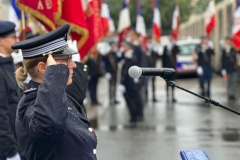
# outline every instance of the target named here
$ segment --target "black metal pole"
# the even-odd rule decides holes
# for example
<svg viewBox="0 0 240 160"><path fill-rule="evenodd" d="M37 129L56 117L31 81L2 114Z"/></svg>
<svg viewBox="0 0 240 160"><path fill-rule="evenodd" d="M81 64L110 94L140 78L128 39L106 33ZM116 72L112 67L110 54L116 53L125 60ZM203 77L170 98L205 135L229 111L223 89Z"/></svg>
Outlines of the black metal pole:
<svg viewBox="0 0 240 160"><path fill-rule="evenodd" d="M188 90L176 85L174 81L171 81L167 79L165 79L166 82L168 86L173 87L175 87L187 92L196 96L204 100L205 100L206 103L209 103L219 107L224 108L224 109L229 111L238 115L240 115L240 112L238 112L221 104L220 103L213 100L209 98L204 97L197 94Z"/></svg>

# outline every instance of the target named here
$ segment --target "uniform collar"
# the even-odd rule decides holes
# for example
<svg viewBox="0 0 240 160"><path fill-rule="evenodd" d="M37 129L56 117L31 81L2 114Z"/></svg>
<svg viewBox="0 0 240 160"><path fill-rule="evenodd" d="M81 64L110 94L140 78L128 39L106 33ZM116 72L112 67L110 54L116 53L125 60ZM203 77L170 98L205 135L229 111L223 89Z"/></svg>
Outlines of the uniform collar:
<svg viewBox="0 0 240 160"><path fill-rule="evenodd" d="M3 63L11 63L9 62L13 63L13 59L10 55L10 57L4 57L0 56L0 61L1 65Z"/></svg>
<svg viewBox="0 0 240 160"><path fill-rule="evenodd" d="M35 88L39 88L37 87L41 84L32 80L30 80L28 84L28 89Z"/></svg>

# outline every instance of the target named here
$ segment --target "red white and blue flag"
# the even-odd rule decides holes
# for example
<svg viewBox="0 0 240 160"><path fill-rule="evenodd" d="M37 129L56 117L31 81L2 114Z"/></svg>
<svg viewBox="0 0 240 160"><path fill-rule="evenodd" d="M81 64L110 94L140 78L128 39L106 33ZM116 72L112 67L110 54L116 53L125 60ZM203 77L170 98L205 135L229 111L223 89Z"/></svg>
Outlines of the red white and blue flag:
<svg viewBox="0 0 240 160"><path fill-rule="evenodd" d="M172 35L175 40L178 39L180 22L179 13L179 8L178 4L175 3L174 5L173 12L172 27Z"/></svg>
<svg viewBox="0 0 240 160"><path fill-rule="evenodd" d="M115 32L115 27L112 19L111 16L108 4L106 2L102 3L101 14L101 15L103 22L103 26L105 34L108 32Z"/></svg>
<svg viewBox="0 0 240 160"><path fill-rule="evenodd" d="M112 14L110 12L110 17L108 22L109 24L109 31L111 32L115 32L116 30L114 22L112 18Z"/></svg>
<svg viewBox="0 0 240 160"><path fill-rule="evenodd" d="M232 35L232 41L235 48L235 49L240 50L240 0L236 0L236 8L233 14L233 20Z"/></svg>
<svg viewBox="0 0 240 160"><path fill-rule="evenodd" d="M119 39L118 42L118 46L119 48L122 42L124 38L125 39L127 35L130 30L131 24L130 17L130 13L128 7L129 0L123 0L122 7L122 8L119 15L118 30Z"/></svg>
<svg viewBox="0 0 240 160"><path fill-rule="evenodd" d="M144 18L142 12L142 6L143 8L142 0L138 0L137 3L137 11L136 26L136 33L140 34L141 36L142 44L145 51L146 51L147 47L146 42L146 28Z"/></svg>
<svg viewBox="0 0 240 160"><path fill-rule="evenodd" d="M208 35L210 35L212 32L216 24L216 13L215 6L215 2L216 1L212 0L209 3L209 4L205 13L205 33Z"/></svg>
<svg viewBox="0 0 240 160"><path fill-rule="evenodd" d="M153 0L153 25L152 32L154 39L158 42L160 42L161 34L162 34L161 25L161 18L160 11L158 7L158 0Z"/></svg>

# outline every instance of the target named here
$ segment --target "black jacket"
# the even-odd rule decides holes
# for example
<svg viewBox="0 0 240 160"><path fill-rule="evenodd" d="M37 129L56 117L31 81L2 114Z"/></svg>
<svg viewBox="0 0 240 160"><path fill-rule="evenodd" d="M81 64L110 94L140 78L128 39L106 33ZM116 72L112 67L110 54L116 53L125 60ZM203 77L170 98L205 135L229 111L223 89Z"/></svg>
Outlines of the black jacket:
<svg viewBox="0 0 240 160"><path fill-rule="evenodd" d="M17 105L20 99L20 95L18 91L17 86L15 79L14 72L14 66L12 57L4 58L0 56L0 124L0 155L8 157L12 157L13 156L17 153L18 149L17 144L15 130L15 125L16 111Z"/></svg>
<svg viewBox="0 0 240 160"><path fill-rule="evenodd" d="M68 85L66 89L66 93L72 97L83 107L84 107L83 104L83 102L86 97L86 93L88 85L88 76L87 65L85 65L79 62L75 62L77 66L74 70L73 75L73 79L72 84ZM85 111L86 111L85 107L84 110Z"/></svg>
<svg viewBox="0 0 240 160"><path fill-rule="evenodd" d="M211 68L211 59L212 57L210 56L214 55L214 53L213 49L209 48L208 48L204 51L203 52L202 47L201 45L197 45L195 51L197 54L197 60L198 66L204 67L203 66Z"/></svg>
<svg viewBox="0 0 240 160"><path fill-rule="evenodd" d="M228 52L224 47L222 50L222 69L225 69L226 70L228 74L230 74L235 71L237 70L237 55L235 50L232 46Z"/></svg>
<svg viewBox="0 0 240 160"><path fill-rule="evenodd" d="M134 45L133 49L134 51L133 58L135 59L136 63L137 66L142 67L149 67L149 63L147 55L145 54L143 50L141 45Z"/></svg>
<svg viewBox="0 0 240 160"><path fill-rule="evenodd" d="M127 59L127 57L124 61L124 63L122 67L121 74L121 81L120 83L126 87L126 91L133 92L138 91L138 89L137 85L134 81L134 79L129 76L128 72L129 68L135 65L136 65L136 64L135 60L131 59Z"/></svg>
<svg viewBox="0 0 240 160"><path fill-rule="evenodd" d="M166 45L164 48L162 58L162 66L165 68L172 68L176 69L177 65L177 55L179 52L179 47L177 45L173 44L171 51L168 51L168 49Z"/></svg>
<svg viewBox="0 0 240 160"><path fill-rule="evenodd" d="M21 147L21 152L27 160L96 160L96 152L97 139L93 129L90 126L85 113L80 105L72 98L66 95L65 90L68 78L69 71L66 65L52 65L47 68L44 78L44 82L40 84L30 80L29 87L33 89L27 90L19 103L17 111L16 130L18 140Z"/></svg>
<svg viewBox="0 0 240 160"><path fill-rule="evenodd" d="M118 63L118 58L116 54L116 52L112 51L111 50L108 54L103 57L103 61L105 64L105 68L106 72L107 72L113 75L117 74L118 66L117 61Z"/></svg>

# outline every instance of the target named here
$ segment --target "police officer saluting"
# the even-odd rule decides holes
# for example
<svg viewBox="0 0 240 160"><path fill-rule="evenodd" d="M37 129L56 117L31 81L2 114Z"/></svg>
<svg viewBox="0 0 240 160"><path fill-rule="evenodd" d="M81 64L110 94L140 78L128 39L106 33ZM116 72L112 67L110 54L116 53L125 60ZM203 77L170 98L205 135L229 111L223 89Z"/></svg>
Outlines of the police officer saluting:
<svg viewBox="0 0 240 160"><path fill-rule="evenodd" d="M94 130L91 128L84 111L80 105L76 100L65 93L66 86L72 84L73 69L76 68L76 64L71 59L72 54L77 54L77 52L70 49L67 44L67 37L70 27L67 23L57 29L46 34L28 40L22 41L12 46L13 49L21 49L23 56L23 66L16 71L16 77L19 84L23 82L29 73L32 79L28 84L29 89L24 94L18 105L16 123L16 131L19 144L21 148L21 152L26 160L96 160L96 153L97 139Z"/></svg>
<svg viewBox="0 0 240 160"><path fill-rule="evenodd" d="M20 157L18 153L18 148L16 139L15 128L15 118L17 105L20 99L20 95L18 91L17 85L14 74L15 70L13 60L11 56L12 51L11 45L17 42L17 38L15 34L15 24L11 22L7 21L0 21L0 123L1 121L0 130L0 160L20 160Z"/></svg>

